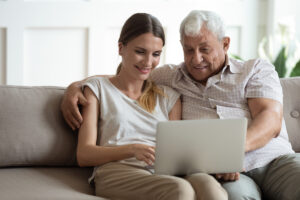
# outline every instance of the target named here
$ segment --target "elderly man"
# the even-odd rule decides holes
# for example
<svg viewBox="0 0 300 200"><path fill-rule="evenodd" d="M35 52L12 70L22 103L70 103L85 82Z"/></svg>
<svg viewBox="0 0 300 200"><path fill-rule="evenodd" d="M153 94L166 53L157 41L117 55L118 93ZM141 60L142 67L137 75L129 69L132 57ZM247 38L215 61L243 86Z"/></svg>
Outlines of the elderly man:
<svg viewBox="0 0 300 200"><path fill-rule="evenodd" d="M225 28L221 18L215 13L208 11L192 11L182 22L180 27L181 41L184 53L184 63L177 65L166 65L154 70L151 77L158 84L168 85L182 94L182 119L233 118L244 117L248 118L248 125L245 150L245 173L219 174L215 176L227 191L230 199L234 200L243 199L260 199L264 198L277 200L300 199L300 155L294 153L288 140L288 136L282 115L282 90L278 76L273 66L264 60L256 59L243 62L228 58L227 53L230 43L230 38L225 35ZM76 82L69 86L62 104L62 110L66 120L73 129L80 126L82 119L76 103L85 104L86 102L79 89L81 82Z"/></svg>

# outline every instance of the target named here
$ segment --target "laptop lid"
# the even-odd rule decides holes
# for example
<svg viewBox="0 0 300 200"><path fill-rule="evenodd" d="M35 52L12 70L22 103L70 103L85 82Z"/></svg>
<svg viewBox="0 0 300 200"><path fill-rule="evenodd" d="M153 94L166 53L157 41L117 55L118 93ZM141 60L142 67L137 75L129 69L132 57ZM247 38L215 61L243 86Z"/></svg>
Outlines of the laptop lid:
<svg viewBox="0 0 300 200"><path fill-rule="evenodd" d="M216 119L194 120L170 121L159 122L157 126L155 162L155 174L176 175L185 175L199 172L210 173L222 173L239 172L243 171L243 163L245 151L245 139L247 128L247 118L240 118L238 119Z"/></svg>

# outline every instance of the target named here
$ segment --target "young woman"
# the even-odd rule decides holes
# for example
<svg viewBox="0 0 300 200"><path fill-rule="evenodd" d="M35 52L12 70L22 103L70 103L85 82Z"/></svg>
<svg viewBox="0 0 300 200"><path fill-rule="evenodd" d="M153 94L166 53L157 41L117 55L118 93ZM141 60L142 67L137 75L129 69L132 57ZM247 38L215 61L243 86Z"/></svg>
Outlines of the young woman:
<svg viewBox="0 0 300 200"><path fill-rule="evenodd" d="M181 105L179 94L167 86L157 86L148 79L150 73L158 64L165 41L163 29L159 21L151 15L143 13L138 13L130 17L123 26L118 43L119 47L119 55L123 58L116 76L110 78L96 77L90 79L84 83L84 94L89 103L84 106L82 113L84 120L79 130L77 153L77 159L80 166L95 166L94 172L90 180L95 183L96 195L113 199L197 199L228 199L225 191L215 179L208 175L201 173L182 178L171 176L153 175L153 164L155 160L155 141L156 125L158 121L169 120L179 120L181 116Z"/></svg>

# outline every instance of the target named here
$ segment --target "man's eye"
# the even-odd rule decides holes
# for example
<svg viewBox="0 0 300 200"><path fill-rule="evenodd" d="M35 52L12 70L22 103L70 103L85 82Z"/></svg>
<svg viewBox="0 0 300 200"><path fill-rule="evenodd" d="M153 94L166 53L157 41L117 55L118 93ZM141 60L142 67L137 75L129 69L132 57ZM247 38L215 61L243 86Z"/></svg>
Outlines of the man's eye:
<svg viewBox="0 0 300 200"><path fill-rule="evenodd" d="M200 50L204 52L208 52L210 50L207 48L201 48Z"/></svg>
<svg viewBox="0 0 300 200"><path fill-rule="evenodd" d="M193 49L186 49L186 52L191 53L193 52Z"/></svg>

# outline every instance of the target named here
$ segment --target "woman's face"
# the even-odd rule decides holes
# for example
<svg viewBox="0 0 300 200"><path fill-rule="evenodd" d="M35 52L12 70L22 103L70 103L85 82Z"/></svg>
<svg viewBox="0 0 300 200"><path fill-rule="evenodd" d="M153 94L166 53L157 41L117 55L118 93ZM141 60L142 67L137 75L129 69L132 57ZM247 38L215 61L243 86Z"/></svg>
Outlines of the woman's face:
<svg viewBox="0 0 300 200"><path fill-rule="evenodd" d="M163 46L163 42L161 38L155 36L151 33L146 33L137 37L130 41L125 45L119 42L119 53L122 57L122 67L121 71L125 72L132 77L136 79L142 80L146 80L149 76L150 72L159 64L160 59L160 55L162 51Z"/></svg>

